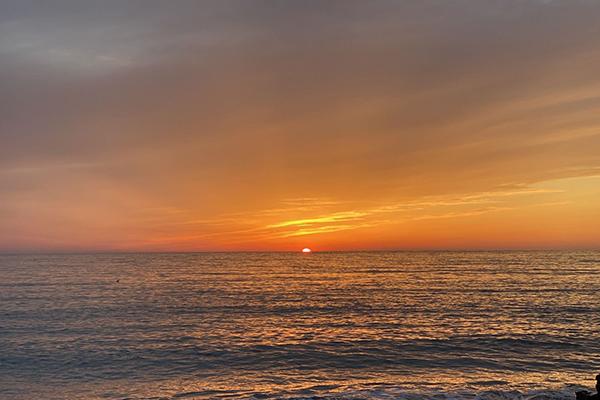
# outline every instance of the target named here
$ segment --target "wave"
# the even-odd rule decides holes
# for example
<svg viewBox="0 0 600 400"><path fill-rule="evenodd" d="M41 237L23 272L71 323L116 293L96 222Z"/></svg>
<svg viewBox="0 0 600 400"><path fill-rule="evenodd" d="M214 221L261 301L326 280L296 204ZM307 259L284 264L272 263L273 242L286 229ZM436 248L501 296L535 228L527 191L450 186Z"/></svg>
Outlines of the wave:
<svg viewBox="0 0 600 400"><path fill-rule="evenodd" d="M331 388L335 391L329 394L322 392L328 388L319 386L306 389L293 393L237 393L229 391L203 391L185 392L174 395L171 399L189 399L222 398L246 400L266 400L270 399L293 400L387 400L393 399L398 400L568 400L574 399L576 391L584 389L577 385L568 385L561 388L553 389L510 390L460 391L444 391L432 389L424 390L412 390L390 387L373 389L336 391L335 386Z"/></svg>

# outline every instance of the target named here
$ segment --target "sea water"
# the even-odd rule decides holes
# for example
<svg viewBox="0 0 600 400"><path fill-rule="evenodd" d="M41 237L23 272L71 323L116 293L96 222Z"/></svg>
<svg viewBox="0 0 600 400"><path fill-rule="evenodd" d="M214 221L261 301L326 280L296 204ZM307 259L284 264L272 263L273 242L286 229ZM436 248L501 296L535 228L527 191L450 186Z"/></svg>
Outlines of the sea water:
<svg viewBox="0 0 600 400"><path fill-rule="evenodd" d="M17 255L0 255L0 399L184 399L225 398L268 399L272 398L401 399L476 399L573 398L575 389L594 386L594 375L600 372L600 252L458 252L244 253Z"/></svg>

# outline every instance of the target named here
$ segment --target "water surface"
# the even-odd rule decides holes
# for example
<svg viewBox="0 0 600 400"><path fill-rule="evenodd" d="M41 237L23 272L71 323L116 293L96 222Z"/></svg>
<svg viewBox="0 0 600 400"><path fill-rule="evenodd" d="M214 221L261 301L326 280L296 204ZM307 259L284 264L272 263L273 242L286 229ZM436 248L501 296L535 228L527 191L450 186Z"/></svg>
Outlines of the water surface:
<svg viewBox="0 0 600 400"><path fill-rule="evenodd" d="M177 254L0 255L0 399L303 398L318 396L345 398L539 398L570 398L577 385L594 386L593 377L600 369L600 252L366 252L358 253L215 253Z"/></svg>

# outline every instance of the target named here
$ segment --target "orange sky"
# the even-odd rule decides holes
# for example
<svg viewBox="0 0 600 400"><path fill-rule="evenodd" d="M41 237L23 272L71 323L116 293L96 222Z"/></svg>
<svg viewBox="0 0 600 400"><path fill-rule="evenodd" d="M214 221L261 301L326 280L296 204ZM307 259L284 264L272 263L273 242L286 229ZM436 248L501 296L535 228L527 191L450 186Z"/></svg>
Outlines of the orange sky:
<svg viewBox="0 0 600 400"><path fill-rule="evenodd" d="M170 250L298 250L308 245L314 250L472 248L600 248L600 38L600 5L593 2L529 1L467 2L256 2L252 1L168 2L33 5L15 1L0 4L0 251Z"/></svg>

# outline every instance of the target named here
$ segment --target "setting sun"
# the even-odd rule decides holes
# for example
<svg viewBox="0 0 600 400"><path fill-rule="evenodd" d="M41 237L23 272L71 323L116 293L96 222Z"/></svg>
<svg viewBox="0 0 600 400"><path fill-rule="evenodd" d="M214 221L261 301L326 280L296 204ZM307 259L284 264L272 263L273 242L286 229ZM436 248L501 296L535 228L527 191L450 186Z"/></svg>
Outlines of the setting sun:
<svg viewBox="0 0 600 400"><path fill-rule="evenodd" d="M309 248L303 248L302 251L304 253L310 253L313 251Z"/></svg>

